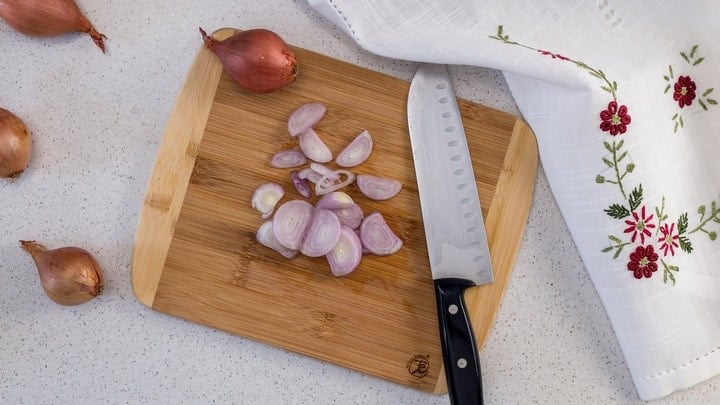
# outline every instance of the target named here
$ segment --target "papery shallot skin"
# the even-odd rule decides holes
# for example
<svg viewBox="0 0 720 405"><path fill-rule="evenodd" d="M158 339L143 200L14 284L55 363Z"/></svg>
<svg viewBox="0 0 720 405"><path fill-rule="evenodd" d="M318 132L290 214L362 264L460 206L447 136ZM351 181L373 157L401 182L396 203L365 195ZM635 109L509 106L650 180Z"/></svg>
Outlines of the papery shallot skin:
<svg viewBox="0 0 720 405"><path fill-rule="evenodd" d="M51 37L77 31L89 34L96 45L105 53L104 41L105 35L97 31L90 21L85 17L74 0L0 0L0 16L12 27L17 31L29 36L40 37Z"/></svg>
<svg viewBox="0 0 720 405"><path fill-rule="evenodd" d="M240 31L223 40L219 40L207 35L204 30L200 28L206 47L217 55L226 71L240 86L253 93L264 94L277 90L294 81L298 73L298 64L294 53L279 35L272 31L260 28Z"/></svg>

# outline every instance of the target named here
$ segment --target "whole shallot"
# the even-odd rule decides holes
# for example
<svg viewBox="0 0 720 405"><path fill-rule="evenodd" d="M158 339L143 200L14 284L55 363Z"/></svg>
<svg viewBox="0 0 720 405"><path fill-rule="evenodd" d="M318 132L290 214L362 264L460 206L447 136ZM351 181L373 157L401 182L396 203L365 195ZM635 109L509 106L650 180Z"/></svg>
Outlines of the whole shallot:
<svg viewBox="0 0 720 405"><path fill-rule="evenodd" d="M279 35L272 31L265 29L252 29L244 31L240 31L225 39L220 41L206 34L204 30L199 28L206 46L217 55L228 74L242 87L251 92L261 94L273 92L294 81L298 73L298 67L296 58L293 52Z"/></svg>
<svg viewBox="0 0 720 405"><path fill-rule="evenodd" d="M101 267L89 252L77 247L63 247L51 250L47 250L44 246L33 241L20 241L22 248L30 254L36 265L43 289L50 299L61 305L69 306L82 304L99 295L103 287L103 277Z"/></svg>
<svg viewBox="0 0 720 405"><path fill-rule="evenodd" d="M0 178L13 178L19 176L26 167L29 161L31 150L31 135L23 121L10 111L0 108Z"/></svg>
<svg viewBox="0 0 720 405"><path fill-rule="evenodd" d="M12 27L17 31L30 36L41 37L50 37L75 32L88 33L96 45L105 53L104 39L106 36L99 32L95 28L83 14L74 0L0 0L0 16Z"/></svg>

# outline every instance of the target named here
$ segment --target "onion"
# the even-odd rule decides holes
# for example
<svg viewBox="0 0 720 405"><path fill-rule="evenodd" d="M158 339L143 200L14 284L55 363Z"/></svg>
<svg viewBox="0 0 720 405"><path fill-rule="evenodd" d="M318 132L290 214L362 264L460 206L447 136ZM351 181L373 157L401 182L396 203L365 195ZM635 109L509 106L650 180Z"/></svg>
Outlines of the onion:
<svg viewBox="0 0 720 405"><path fill-rule="evenodd" d="M290 135L294 137L300 135L308 129L312 128L322 119L325 114L327 109L323 104L315 102L310 102L302 105L293 111L290 116L287 124Z"/></svg>
<svg viewBox="0 0 720 405"><path fill-rule="evenodd" d="M332 169L325 165L320 163L315 162L311 162L309 166L311 170L312 170L319 174L321 179L323 176L327 176L327 180L334 182L340 179L340 175Z"/></svg>
<svg viewBox="0 0 720 405"><path fill-rule="evenodd" d="M329 162L333 159L332 152L313 129L309 128L299 135L299 146L304 155L308 158L316 162L323 163Z"/></svg>
<svg viewBox="0 0 720 405"><path fill-rule="evenodd" d="M346 227L353 229L357 229L360 225L364 217L363 211L359 204L355 203L348 207L334 209L332 210L337 216L341 224Z"/></svg>
<svg viewBox="0 0 720 405"><path fill-rule="evenodd" d="M256 188L252 197L252 207L261 213L263 218L266 219L270 217L276 205L284 195L284 190L279 184L273 183L264 183Z"/></svg>
<svg viewBox="0 0 720 405"><path fill-rule="evenodd" d="M338 154L335 161L340 167L354 167L364 162L371 154L373 146L373 140L368 130L363 130L359 135Z"/></svg>
<svg viewBox="0 0 720 405"><path fill-rule="evenodd" d="M294 149L289 150L285 150L275 153L271 159L270 165L275 168L291 168L301 166L307 163L307 159L303 153Z"/></svg>
<svg viewBox="0 0 720 405"><path fill-rule="evenodd" d="M347 170L339 169L322 176L315 185L315 189L316 195L320 196L332 192L336 191L352 183L355 179L355 174ZM338 175L340 180L344 174L345 179L338 182L331 182L330 179Z"/></svg>
<svg viewBox="0 0 720 405"><path fill-rule="evenodd" d="M374 212L364 218L360 226L360 239L363 246L372 254L383 256L390 255L397 252L401 248L403 244L402 240L397 237L390 228L382 215L378 212Z"/></svg>
<svg viewBox="0 0 720 405"><path fill-rule="evenodd" d="M300 250L301 253L309 257L318 257L323 256L329 252L337 243L339 239L341 230L341 225L339 219L332 211L325 209L317 208L308 226L304 240Z"/></svg>
<svg viewBox="0 0 720 405"><path fill-rule="evenodd" d="M301 179L305 179L313 183L316 183L320 181L320 180L323 176L319 173L311 168L307 168L300 170L298 173L298 177Z"/></svg>
<svg viewBox="0 0 720 405"><path fill-rule="evenodd" d="M30 254L37 268L43 290L51 300L59 304L68 306L81 304L92 299L101 293L103 286L103 278L101 269L97 262L89 252L77 247L64 247L52 250L48 250L43 246L33 241L20 241L22 248Z"/></svg>
<svg viewBox="0 0 720 405"><path fill-rule="evenodd" d="M310 197L312 192L310 187L306 178L301 178L298 170L294 170L290 172L290 177L296 190L297 190L299 194L306 198Z"/></svg>
<svg viewBox="0 0 720 405"><path fill-rule="evenodd" d="M23 121L11 112L0 107L0 178L13 178L19 176L25 169L29 161L31 150L31 135Z"/></svg>
<svg viewBox="0 0 720 405"><path fill-rule="evenodd" d="M256 233L256 239L259 243L276 251L288 259L292 259L298 255L298 250L289 249L281 245L277 240L273 232L273 220L268 220L259 227Z"/></svg>
<svg viewBox="0 0 720 405"><path fill-rule="evenodd" d="M326 258L329 264L331 272L334 276L344 276L352 272L358 267L362 257L362 247L361 242L354 230L343 226L337 243L330 252L326 253Z"/></svg>
<svg viewBox="0 0 720 405"><path fill-rule="evenodd" d="M298 73L297 61L293 52L279 35L267 29L253 29L239 32L222 41L217 40L207 35L204 30L200 28L206 47L217 55L229 75L242 87L251 92L261 94L273 92L294 81Z"/></svg>
<svg viewBox="0 0 720 405"><path fill-rule="evenodd" d="M320 208L332 210L343 208L347 208L355 204L355 203L351 196L344 192L340 191L335 191L324 195L320 198L316 204L316 208Z"/></svg>
<svg viewBox="0 0 720 405"><path fill-rule="evenodd" d="M273 233L278 242L283 246L292 250L299 250L301 247L306 234L307 227L313 217L314 207L308 202L303 200L295 199L286 202L278 207L273 218Z"/></svg>
<svg viewBox="0 0 720 405"><path fill-rule="evenodd" d="M397 180L370 175L364 174L360 174L356 176L356 183L359 189L365 196L374 200L386 200L391 198L397 194L402 188L402 184Z"/></svg>
<svg viewBox="0 0 720 405"><path fill-rule="evenodd" d="M17 31L29 36L42 37L48 37L60 35L72 32L79 32L88 33L96 45L105 53L105 48L103 40L106 36L98 32L82 13L74 0L0 0L0 16L12 27Z"/></svg>

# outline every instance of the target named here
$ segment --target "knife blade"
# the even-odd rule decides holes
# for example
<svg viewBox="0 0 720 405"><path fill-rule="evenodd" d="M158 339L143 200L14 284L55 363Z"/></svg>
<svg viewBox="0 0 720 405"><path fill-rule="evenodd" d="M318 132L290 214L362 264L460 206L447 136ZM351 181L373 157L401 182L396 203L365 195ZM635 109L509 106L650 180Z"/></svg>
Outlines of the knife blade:
<svg viewBox="0 0 720 405"><path fill-rule="evenodd" d="M407 110L409 130L429 259L436 296L442 351L451 404L482 404L483 399L480 367L472 325L469 320L463 296L464 291L471 286L493 282L493 275L488 245L474 173L461 116L446 65L422 64L415 75L409 89Z"/></svg>

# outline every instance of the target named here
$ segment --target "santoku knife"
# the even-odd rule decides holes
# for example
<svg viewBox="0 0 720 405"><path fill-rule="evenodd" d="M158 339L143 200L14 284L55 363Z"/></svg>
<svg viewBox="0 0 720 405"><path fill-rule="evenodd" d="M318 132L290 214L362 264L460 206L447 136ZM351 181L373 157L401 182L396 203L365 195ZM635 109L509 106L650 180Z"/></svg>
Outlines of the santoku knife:
<svg viewBox="0 0 720 405"><path fill-rule="evenodd" d="M486 233L471 160L460 113L446 65L425 64L420 66L410 85L407 108L409 129L429 258L436 295L443 357L451 404L483 404L480 368L474 336L462 295L467 287L493 282L493 276Z"/></svg>

